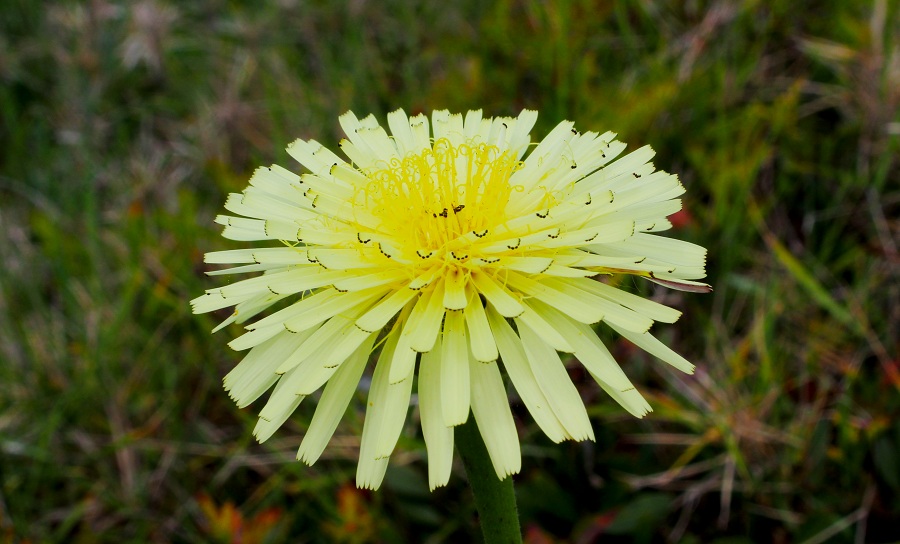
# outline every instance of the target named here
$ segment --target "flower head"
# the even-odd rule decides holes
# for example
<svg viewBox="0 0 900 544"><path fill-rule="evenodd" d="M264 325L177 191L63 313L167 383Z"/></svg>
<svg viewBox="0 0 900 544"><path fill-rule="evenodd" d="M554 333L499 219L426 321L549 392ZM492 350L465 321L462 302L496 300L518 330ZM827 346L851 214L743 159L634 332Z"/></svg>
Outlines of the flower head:
<svg viewBox="0 0 900 544"><path fill-rule="evenodd" d="M246 326L247 332L228 345L249 352L223 381L232 398L243 408L273 387L254 431L260 442L268 439L305 398L325 386L297 457L311 464L322 454L356 389L372 352L378 352L368 396L356 484L377 489L406 418L418 362L418 400L432 489L449 481L453 448L453 428L474 416L499 478L520 471L520 449L500 365L540 428L554 441L594 439L588 415L558 353L573 354L606 392L629 412L641 418L650 408L590 327L601 321L641 348L687 373L694 367L647 332L655 321L676 322L678 311L603 283L596 276L627 273L683 290L704 290L705 248L654 234L672 227L666 217L680 210L683 187L674 175L655 170L649 146L616 159L626 147L611 133L578 132L565 120L531 150L530 132L538 113L524 109L517 118L483 118L480 110L461 115L442 111L409 117L400 109L387 116L391 135L371 116L360 120L350 111L339 118L347 138L339 144L350 163L315 141L296 140L286 151L311 172L300 176L276 165L256 170L243 194L230 194L225 206L232 214L217 217L226 238L243 241L274 240L273 246L207 253L205 262L241 265L209 274L263 273L210 291L191 302L197 314L234 306L234 313L219 326L245 322L289 296L288 305Z"/></svg>

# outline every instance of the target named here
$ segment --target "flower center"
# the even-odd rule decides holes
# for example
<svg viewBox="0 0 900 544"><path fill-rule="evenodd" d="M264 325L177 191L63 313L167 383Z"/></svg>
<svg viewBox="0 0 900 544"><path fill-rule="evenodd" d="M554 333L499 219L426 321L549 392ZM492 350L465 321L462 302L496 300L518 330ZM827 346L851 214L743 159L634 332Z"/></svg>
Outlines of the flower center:
<svg viewBox="0 0 900 544"><path fill-rule="evenodd" d="M448 139L439 139L429 148L417 154L412 153L401 159L394 159L388 167L368 174L369 182L365 189L365 207L380 220L380 230L389 236L402 252L411 258L415 252L421 258L452 256L454 260L461 261L471 257L468 252L472 239L470 233L479 238L491 228L506 220L506 208L513 188L508 181L520 164L512 154L492 145L470 142L454 145Z"/></svg>

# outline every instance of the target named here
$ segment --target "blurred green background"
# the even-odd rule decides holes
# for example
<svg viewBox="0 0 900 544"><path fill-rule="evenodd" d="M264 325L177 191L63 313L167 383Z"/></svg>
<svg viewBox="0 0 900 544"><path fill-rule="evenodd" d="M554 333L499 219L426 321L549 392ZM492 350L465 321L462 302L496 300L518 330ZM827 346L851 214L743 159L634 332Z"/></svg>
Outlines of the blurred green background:
<svg viewBox="0 0 900 544"><path fill-rule="evenodd" d="M679 174L688 191L672 235L709 247L710 295L681 294L627 280L622 284L686 312L679 323L654 330L699 367L695 376L679 375L609 333L601 334L656 410L643 420L633 420L572 364L572 376L590 407L597 443L550 443L513 398L524 446L523 472L515 478L527 542L887 542L900 540L900 257L900 173L900 2L894 1L474 1L193 1L84 2L4 0L0 19L0 542L466 542L478 538L473 503L460 466L447 488L428 493L424 443L412 416L380 492L358 492L353 484L362 404L354 404L322 460L312 468L292 460L314 405L305 405L273 439L259 446L250 435L258 407L238 411L221 389L221 378L240 358L225 345L239 330L208 334L221 315L191 316L187 301L218 283L203 275L202 253L241 245L221 239L212 221L228 192L241 191L254 167L275 162L299 170L282 149L297 136L335 145L340 136L336 117L350 108L358 114L484 108L486 115L510 115L526 107L540 110L536 138L565 118L583 130L616 130L631 150L648 143L658 151L656 166Z"/></svg>

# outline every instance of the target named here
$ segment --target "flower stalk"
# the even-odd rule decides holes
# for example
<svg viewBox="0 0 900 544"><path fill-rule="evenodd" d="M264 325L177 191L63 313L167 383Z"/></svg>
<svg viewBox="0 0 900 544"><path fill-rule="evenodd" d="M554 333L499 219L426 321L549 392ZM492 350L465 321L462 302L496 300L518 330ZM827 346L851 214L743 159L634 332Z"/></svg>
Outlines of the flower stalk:
<svg viewBox="0 0 900 544"><path fill-rule="evenodd" d="M455 438L457 449L462 459L470 486L474 495L481 528L485 543L521 543L522 539L512 475L502 480L498 478L483 440L473 417L469 417L466 423L455 428Z"/></svg>

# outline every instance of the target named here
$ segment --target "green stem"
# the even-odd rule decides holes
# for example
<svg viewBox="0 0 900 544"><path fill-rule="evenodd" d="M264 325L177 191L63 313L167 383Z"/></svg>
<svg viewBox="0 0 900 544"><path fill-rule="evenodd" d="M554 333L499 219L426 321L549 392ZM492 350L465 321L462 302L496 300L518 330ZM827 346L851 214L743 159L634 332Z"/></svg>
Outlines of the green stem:
<svg viewBox="0 0 900 544"><path fill-rule="evenodd" d="M474 495L484 541L489 544L521 543L522 540L512 476L500 481L496 473L473 416L471 414L466 423L456 427L454 436L457 449L463 461L469 483Z"/></svg>

